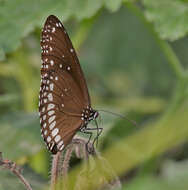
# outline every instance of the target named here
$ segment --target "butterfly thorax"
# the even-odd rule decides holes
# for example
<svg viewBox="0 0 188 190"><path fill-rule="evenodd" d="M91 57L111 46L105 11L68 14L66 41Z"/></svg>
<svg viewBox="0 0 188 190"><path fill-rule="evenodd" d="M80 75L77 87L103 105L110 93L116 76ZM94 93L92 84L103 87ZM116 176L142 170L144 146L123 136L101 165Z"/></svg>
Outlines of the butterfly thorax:
<svg viewBox="0 0 188 190"><path fill-rule="evenodd" d="M95 110L94 110L90 107L91 108L86 107L88 108L83 109L81 116L81 119L86 122L84 123L87 124L89 123L89 121L94 120L98 117L99 113Z"/></svg>

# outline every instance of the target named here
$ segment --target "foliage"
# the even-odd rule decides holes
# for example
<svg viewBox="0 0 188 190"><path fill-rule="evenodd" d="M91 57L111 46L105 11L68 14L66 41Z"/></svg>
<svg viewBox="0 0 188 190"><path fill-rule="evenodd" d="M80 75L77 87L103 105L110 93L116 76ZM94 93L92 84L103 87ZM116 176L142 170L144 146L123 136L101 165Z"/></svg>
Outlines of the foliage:
<svg viewBox="0 0 188 190"><path fill-rule="evenodd" d="M146 7L146 15L149 21L154 21L156 30L162 38L172 40L176 40L186 35L188 31L188 25L187 21L188 15L188 2L185 2L177 0L172 0L174 1L168 0L158 0L160 1L143 0L143 2Z"/></svg>
<svg viewBox="0 0 188 190"><path fill-rule="evenodd" d="M106 169L106 161L113 169L117 175L122 176L123 189L133 190L142 189L183 189L187 189L187 142L188 130L187 126L188 80L187 64L188 56L187 39L188 25L187 20L188 0L143 0L138 2L131 0L99 0L95 1L89 0L56 0L52 1L48 0L16 0L12 1L0 0L0 118L1 138L0 150L6 158L13 160L24 167L24 175L35 189L46 187L50 158L40 137L39 120L37 115L39 82L40 78L40 31L46 17L51 14L58 16L63 21L78 52L81 64L87 79L93 107L123 114L137 122L137 126L133 126L129 122L102 111L100 113L102 119L98 121L99 125L105 127L99 139L99 147ZM82 166L88 165L84 161L80 164L80 160L73 157L70 161L71 170L68 180L72 186L75 176L79 176L79 182L75 185L84 188L87 177L82 172ZM92 171L89 176L92 180L91 189L95 189L99 181L113 177L100 171L101 160L91 159L90 163ZM17 183L15 177L0 170L0 189L23 189L21 185ZM46 181L41 178L45 177Z"/></svg>

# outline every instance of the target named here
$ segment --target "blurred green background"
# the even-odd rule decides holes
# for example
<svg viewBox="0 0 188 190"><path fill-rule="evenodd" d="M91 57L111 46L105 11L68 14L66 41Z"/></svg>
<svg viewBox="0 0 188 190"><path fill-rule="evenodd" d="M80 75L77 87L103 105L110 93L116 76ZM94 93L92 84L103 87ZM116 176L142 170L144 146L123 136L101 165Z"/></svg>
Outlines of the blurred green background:
<svg viewBox="0 0 188 190"><path fill-rule="evenodd" d="M24 175L35 189L42 189L48 182L51 157L47 151L40 135L40 130L38 114L38 97L40 81L41 54L40 45L40 32L46 18L51 14L58 16L65 26L75 47L87 81L92 102L92 107L96 109L103 109L122 114L137 122L139 126L133 126L130 122L106 113L100 113L101 117L100 126L104 128L102 135L100 136L98 149L102 152L121 179L123 189L132 190L153 190L158 189L163 190L188 190L188 184L188 106L188 73L187 69L188 55L188 0L144 0L140 1L122 0L53 0L13 0L0 0L0 150L5 158L15 161L24 168ZM25 189L14 176L4 170L0 170L0 189ZM75 161L72 167L76 167Z"/></svg>

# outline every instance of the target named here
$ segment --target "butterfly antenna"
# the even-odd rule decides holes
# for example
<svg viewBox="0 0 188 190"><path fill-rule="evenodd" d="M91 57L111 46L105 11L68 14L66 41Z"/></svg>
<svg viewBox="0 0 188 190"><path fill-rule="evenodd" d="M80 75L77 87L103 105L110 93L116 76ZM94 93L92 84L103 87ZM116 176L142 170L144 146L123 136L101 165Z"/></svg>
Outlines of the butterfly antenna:
<svg viewBox="0 0 188 190"><path fill-rule="evenodd" d="M127 120L135 126L138 127L138 123L137 125L136 121L132 120L121 114L115 113L110 111L104 110L97 110L100 112L105 112L110 114L113 115L123 118L123 119Z"/></svg>

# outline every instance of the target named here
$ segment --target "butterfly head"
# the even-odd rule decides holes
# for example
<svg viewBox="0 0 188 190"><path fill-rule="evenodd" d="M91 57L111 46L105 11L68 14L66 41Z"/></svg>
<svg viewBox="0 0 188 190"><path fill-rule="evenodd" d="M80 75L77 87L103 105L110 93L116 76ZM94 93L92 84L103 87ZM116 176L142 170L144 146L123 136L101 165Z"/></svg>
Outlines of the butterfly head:
<svg viewBox="0 0 188 190"><path fill-rule="evenodd" d="M85 121L85 123L87 123L91 121L91 120L95 120L98 116L100 114L95 110L94 110L91 108L87 108L83 110L81 119Z"/></svg>
<svg viewBox="0 0 188 190"><path fill-rule="evenodd" d="M91 110L90 113L89 120L88 118L89 121L94 120L98 117L99 113L95 110Z"/></svg>

